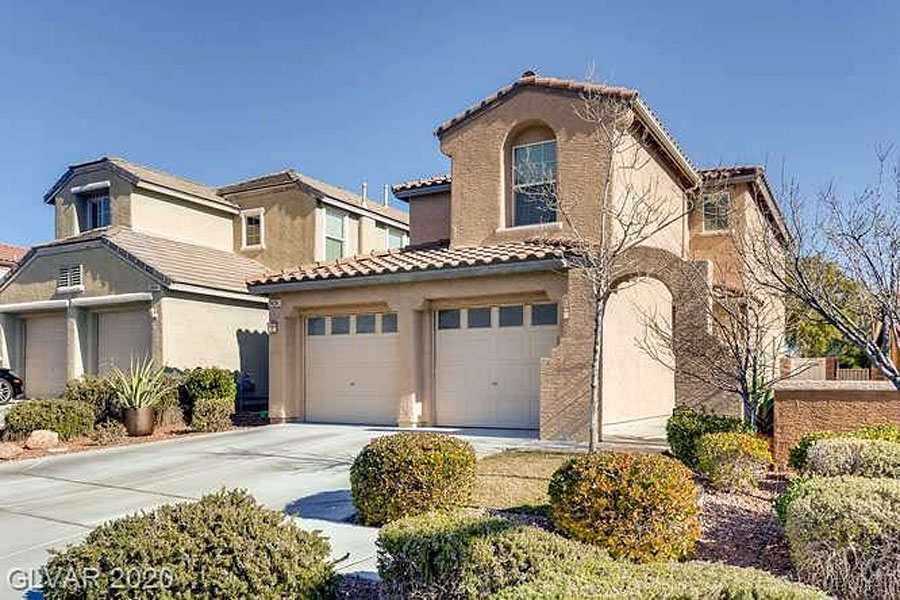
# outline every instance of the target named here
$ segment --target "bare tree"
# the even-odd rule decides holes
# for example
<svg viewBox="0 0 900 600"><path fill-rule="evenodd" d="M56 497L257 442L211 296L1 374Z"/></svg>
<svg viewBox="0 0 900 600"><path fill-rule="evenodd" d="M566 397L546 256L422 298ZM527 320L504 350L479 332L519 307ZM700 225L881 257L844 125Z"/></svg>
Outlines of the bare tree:
<svg viewBox="0 0 900 600"><path fill-rule="evenodd" d="M601 178L594 198L560 197L553 174L517 171L517 180L535 182L520 192L541 205L565 224L563 237L569 251L568 268L585 281L593 311L592 357L589 408L589 450L594 452L600 440L601 379L603 367L604 316L610 299L621 287L620 274L638 272L638 265L631 256L631 251L658 236L665 236L668 229L680 222L688 209L686 196L662 188L654 177L641 175L654 160L643 144L639 124L633 112L633 97L609 91L604 85L592 84L585 87L574 107L577 116L588 128L596 155L602 158L597 166ZM528 169L515 164L516 169Z"/></svg>
<svg viewBox="0 0 900 600"><path fill-rule="evenodd" d="M877 181L859 193L848 196L841 194L834 183L829 184L817 195L813 204L806 203L795 180L785 184L783 193L788 209L787 222L791 238L784 249L765 238L756 241L747 255L762 275L758 280L759 285L796 299L809 307L827 323L833 326L851 343L860 349L866 357L896 388L900 390L900 369L891 354L891 341L900 335L900 169L889 164L892 149L888 147L876 150L878 169ZM852 303L848 298L847 286L832 275L829 265L837 265L854 283ZM878 340L874 334L878 329L883 333Z"/></svg>
<svg viewBox="0 0 900 600"><path fill-rule="evenodd" d="M673 358L677 350L679 359L678 368L680 374L719 392L739 395L745 420L755 431L760 403L773 392L775 384L800 372L802 368L782 369L780 364L786 324L783 297L757 286L739 252L730 252L731 259L712 260L711 277L694 262L685 262L682 268L690 271L684 278L702 310L707 329L685 339L676 337L668 316L645 312L641 314L646 325L644 337L638 341L639 346L653 359L674 371L676 366Z"/></svg>

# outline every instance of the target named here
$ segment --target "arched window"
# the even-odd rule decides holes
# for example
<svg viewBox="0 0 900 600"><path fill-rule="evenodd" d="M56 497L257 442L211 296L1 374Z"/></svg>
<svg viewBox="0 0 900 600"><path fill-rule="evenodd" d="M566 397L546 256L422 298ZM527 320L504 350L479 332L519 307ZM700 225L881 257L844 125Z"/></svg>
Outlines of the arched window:
<svg viewBox="0 0 900 600"><path fill-rule="evenodd" d="M540 125L527 128L511 138L508 157L511 165L510 200L511 226L525 226L557 221L557 145L554 133L548 127Z"/></svg>

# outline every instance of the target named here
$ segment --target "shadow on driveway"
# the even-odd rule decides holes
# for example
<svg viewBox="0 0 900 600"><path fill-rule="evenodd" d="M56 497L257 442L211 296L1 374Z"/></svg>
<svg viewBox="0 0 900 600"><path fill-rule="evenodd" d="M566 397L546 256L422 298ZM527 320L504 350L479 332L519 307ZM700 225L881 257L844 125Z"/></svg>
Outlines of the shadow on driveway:
<svg viewBox="0 0 900 600"><path fill-rule="evenodd" d="M310 519L318 519L335 522L349 522L355 514L350 491L345 489L324 491L292 501L285 506L285 512L290 515Z"/></svg>

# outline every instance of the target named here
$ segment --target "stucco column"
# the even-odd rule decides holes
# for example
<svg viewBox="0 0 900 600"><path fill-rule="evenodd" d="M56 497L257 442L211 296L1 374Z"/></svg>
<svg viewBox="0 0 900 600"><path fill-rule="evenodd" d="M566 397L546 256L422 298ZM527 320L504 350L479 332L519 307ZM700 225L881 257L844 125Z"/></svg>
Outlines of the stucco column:
<svg viewBox="0 0 900 600"><path fill-rule="evenodd" d="M85 374L85 367L88 361L86 356L89 345L87 320L88 316L86 311L70 305L67 309L66 317L67 321L67 381L80 378Z"/></svg>
<svg viewBox="0 0 900 600"><path fill-rule="evenodd" d="M359 236L358 245L359 253L367 253L373 250L381 250L386 248L386 241L379 243L379 231L373 218L362 215L359 219Z"/></svg>
<svg viewBox="0 0 900 600"><path fill-rule="evenodd" d="M397 425L402 427L417 426L422 413L423 351L422 345L423 333L424 313L416 304L402 304L395 307L398 315L398 385L399 393L397 409Z"/></svg>
<svg viewBox="0 0 900 600"><path fill-rule="evenodd" d="M277 331L269 333L269 413L271 422L283 422L291 420L298 420L304 418L302 398L300 392L302 388L299 381L301 350L298 346L302 338L298 331L304 320L298 315L285 314L273 308L270 312L270 321L277 324Z"/></svg>
<svg viewBox="0 0 900 600"><path fill-rule="evenodd" d="M151 302L149 309L150 315L150 357L156 367L163 367L167 366L168 359L164 343L164 320L165 318L163 296L159 293L154 293Z"/></svg>

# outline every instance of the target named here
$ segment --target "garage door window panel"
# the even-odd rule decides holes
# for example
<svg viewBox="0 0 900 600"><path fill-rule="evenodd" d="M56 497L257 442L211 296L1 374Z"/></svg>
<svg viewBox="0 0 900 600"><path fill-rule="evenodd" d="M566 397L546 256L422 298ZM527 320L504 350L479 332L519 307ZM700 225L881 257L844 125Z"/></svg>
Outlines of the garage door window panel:
<svg viewBox="0 0 900 600"><path fill-rule="evenodd" d="M386 334L391 333L397 333L398 328L397 313L384 313L381 318L382 326L382 333Z"/></svg>
<svg viewBox="0 0 900 600"><path fill-rule="evenodd" d="M460 316L460 310L456 309L446 309L438 311L438 329L442 330L455 329L459 329L461 321Z"/></svg>
<svg viewBox="0 0 900 600"><path fill-rule="evenodd" d="M471 308L467 310L467 326L469 329L484 328L490 328L492 325L492 310L489 306L482 308Z"/></svg>
<svg viewBox="0 0 900 600"><path fill-rule="evenodd" d="M376 330L375 327L375 315L370 314L356 315L356 326L355 330L357 334L374 334Z"/></svg>
<svg viewBox="0 0 900 600"><path fill-rule="evenodd" d="M499 327L518 327L523 325L524 321L524 308L521 304L516 306L501 306L499 312Z"/></svg>
<svg viewBox="0 0 900 600"><path fill-rule="evenodd" d="M331 318L331 335L346 335L350 333L350 316L335 316Z"/></svg>
<svg viewBox="0 0 900 600"><path fill-rule="evenodd" d="M546 304L536 304L531 306L531 323L533 326L552 325L558 325L558 305L555 303L548 303Z"/></svg>
<svg viewBox="0 0 900 600"><path fill-rule="evenodd" d="M326 321L324 317L313 317L307 319L307 332L309 336L323 336L326 332Z"/></svg>

